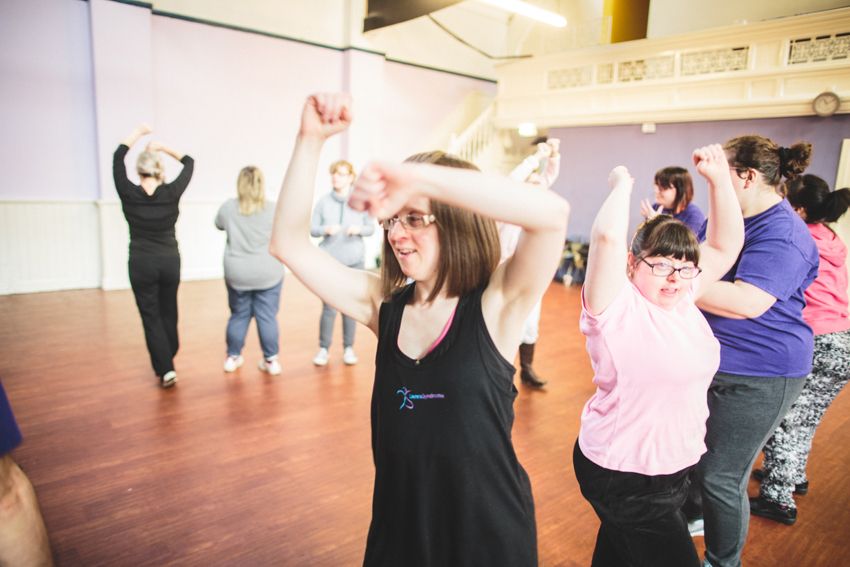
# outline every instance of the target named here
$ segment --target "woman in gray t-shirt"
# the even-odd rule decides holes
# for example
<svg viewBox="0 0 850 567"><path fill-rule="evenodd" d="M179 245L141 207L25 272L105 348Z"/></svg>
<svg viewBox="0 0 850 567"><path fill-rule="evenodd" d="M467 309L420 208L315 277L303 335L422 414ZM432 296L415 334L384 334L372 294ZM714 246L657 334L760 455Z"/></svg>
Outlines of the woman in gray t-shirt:
<svg viewBox="0 0 850 567"><path fill-rule="evenodd" d="M281 368L278 358L279 348L279 331L276 317L278 310L284 271L283 265L268 252L275 207L275 202L265 202L264 178L261 170L254 166L247 166L240 171L237 183L238 199L230 199L220 207L215 220L216 227L227 232L227 241L224 254L224 273L231 313L226 332L227 352L224 368L225 372L233 372L244 363L241 353L251 318L255 318L263 356L259 363L259 368L274 375L280 374Z"/></svg>

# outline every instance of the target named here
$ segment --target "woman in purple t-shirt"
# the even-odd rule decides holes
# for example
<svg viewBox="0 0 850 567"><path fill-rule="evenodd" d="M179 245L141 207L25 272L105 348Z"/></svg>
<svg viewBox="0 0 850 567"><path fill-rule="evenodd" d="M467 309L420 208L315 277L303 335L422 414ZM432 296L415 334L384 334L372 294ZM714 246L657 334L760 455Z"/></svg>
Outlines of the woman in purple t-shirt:
<svg viewBox="0 0 850 567"><path fill-rule="evenodd" d="M655 175L654 182L655 206L650 203L648 199L643 199L641 203L641 214L648 220L659 214L664 214L672 216L690 228L697 235L705 221L704 213L692 202L693 196L693 182L690 174L687 169L675 166L670 166L658 170Z"/></svg>
<svg viewBox="0 0 850 567"><path fill-rule="evenodd" d="M787 184L787 200L805 222L817 245L820 257L820 266L817 280L805 291L806 307L802 315L814 331L814 352L812 373L807 377L801 394L764 448L764 468L756 478L763 477L759 497L750 501L751 513L790 525L796 522L797 512L793 494L805 494L808 490L806 467L813 437L823 415L848 381L850 374L850 321L848 317L847 270L847 246L826 224L837 221L850 207L850 189L846 188L831 192L826 181L814 175L804 175Z"/></svg>
<svg viewBox="0 0 850 567"><path fill-rule="evenodd" d="M748 529L749 505L746 489L750 470L761 448L799 394L812 363L813 341L812 330L803 319L804 291L816 277L818 268L818 250L805 225L781 194L782 178L792 179L801 174L809 163L811 148L809 143L798 143L790 148L784 148L761 136L749 135L732 139L724 145L732 171L732 181L744 217L745 242L737 263L720 281L711 285L698 302L721 345L721 362L708 393L709 414L706 437L707 452L702 456L697 471L702 483L703 508L705 512L706 561L714 567L739 567Z"/></svg>

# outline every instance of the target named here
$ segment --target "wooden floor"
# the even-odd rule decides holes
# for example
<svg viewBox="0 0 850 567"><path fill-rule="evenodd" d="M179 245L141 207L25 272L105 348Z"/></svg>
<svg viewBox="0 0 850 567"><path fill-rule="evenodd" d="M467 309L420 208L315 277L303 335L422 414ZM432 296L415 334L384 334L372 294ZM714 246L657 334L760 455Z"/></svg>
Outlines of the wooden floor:
<svg viewBox="0 0 850 567"><path fill-rule="evenodd" d="M272 379L255 368L260 355L255 330L249 332L245 366L233 375L223 374L224 330L228 315L225 289L222 281L188 282L179 289L181 348L176 361L180 385L171 391L160 390L151 370L131 292L90 290L0 297L0 374L26 439L15 455L36 487L59 566L360 565L369 521L373 473L370 450L369 409L375 338L359 327L356 345L360 364L345 368L337 341L328 368L314 368L310 361L316 349L320 303L293 278L286 279L280 316L283 375ZM515 445L532 480L536 506L541 566L588 566L599 521L582 498L572 471L571 450L577 434L581 407L592 392L590 368L578 326L579 289L552 284L545 297L536 367L550 382L545 392L522 390L516 402ZM848 563L844 546L850 534L850 394L844 391L830 410L815 440L810 475L811 493L798 499L800 520L792 528L753 517L743 563L749 567L782 565L831 567Z"/></svg>

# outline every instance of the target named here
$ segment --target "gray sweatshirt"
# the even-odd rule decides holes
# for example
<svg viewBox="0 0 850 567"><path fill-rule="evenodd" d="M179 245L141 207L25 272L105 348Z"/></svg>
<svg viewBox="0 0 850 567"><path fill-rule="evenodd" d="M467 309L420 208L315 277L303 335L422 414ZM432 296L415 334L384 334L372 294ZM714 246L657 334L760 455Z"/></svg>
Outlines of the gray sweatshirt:
<svg viewBox="0 0 850 567"><path fill-rule="evenodd" d="M275 202L266 202L264 209L247 216L240 213L238 199L227 200L220 208L215 219L215 226L219 229L227 232L227 240L224 256L224 271L226 284L237 290L263 290L273 287L283 280L284 266L268 252L275 208Z"/></svg>
<svg viewBox="0 0 850 567"><path fill-rule="evenodd" d="M337 260L347 266L359 266L364 262L365 248L362 236L373 235L375 228L375 221L365 212L359 212L354 210L347 205L347 198L332 191L325 195L317 202L313 212L311 227L311 236L316 237L323 237L319 247L325 250ZM341 227L339 231L333 235L325 235L326 227L336 225ZM360 226L360 234L349 236L346 232L350 226Z"/></svg>

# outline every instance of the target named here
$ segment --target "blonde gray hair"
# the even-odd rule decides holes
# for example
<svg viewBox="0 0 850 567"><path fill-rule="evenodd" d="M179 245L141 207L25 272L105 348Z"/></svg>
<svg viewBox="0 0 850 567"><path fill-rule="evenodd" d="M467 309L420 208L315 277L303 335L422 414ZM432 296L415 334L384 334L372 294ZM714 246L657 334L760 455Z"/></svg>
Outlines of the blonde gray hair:
<svg viewBox="0 0 850 567"><path fill-rule="evenodd" d="M265 207L265 199L264 176L261 170L255 166L246 166L240 171L237 182L237 190L239 202L239 212L243 215L251 215L257 212L262 211Z"/></svg>
<svg viewBox="0 0 850 567"><path fill-rule="evenodd" d="M136 170L140 177L153 177L160 183L164 183L164 168L158 152L145 150L138 155L136 166Z"/></svg>

